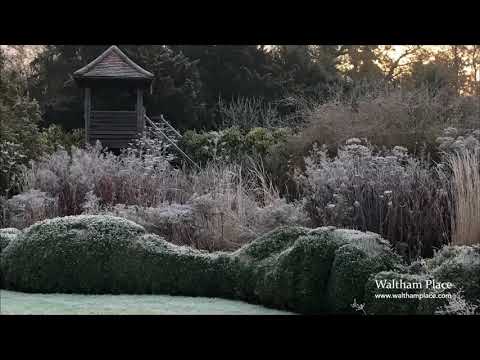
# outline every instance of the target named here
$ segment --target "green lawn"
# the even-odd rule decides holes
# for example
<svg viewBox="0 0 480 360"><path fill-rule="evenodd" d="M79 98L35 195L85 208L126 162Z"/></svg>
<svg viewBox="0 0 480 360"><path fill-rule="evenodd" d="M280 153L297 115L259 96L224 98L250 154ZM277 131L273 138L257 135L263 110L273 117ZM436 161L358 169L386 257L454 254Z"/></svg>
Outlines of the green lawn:
<svg viewBox="0 0 480 360"><path fill-rule="evenodd" d="M87 295L65 294L30 294L10 291L0 290L0 311L1 315L12 314L37 315L203 315L287 315L291 313L281 311L243 302L213 298L201 298L163 295Z"/></svg>

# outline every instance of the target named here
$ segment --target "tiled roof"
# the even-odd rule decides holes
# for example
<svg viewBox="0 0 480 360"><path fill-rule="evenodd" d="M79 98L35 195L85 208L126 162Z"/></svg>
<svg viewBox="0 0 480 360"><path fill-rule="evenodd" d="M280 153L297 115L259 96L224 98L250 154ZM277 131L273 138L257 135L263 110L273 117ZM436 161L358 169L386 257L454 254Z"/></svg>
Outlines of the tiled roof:
<svg viewBox="0 0 480 360"><path fill-rule="evenodd" d="M117 46L114 45L110 47L98 57L87 65L75 72L74 77L78 79L128 79L132 80L153 79L154 75L133 62L127 55L120 50Z"/></svg>

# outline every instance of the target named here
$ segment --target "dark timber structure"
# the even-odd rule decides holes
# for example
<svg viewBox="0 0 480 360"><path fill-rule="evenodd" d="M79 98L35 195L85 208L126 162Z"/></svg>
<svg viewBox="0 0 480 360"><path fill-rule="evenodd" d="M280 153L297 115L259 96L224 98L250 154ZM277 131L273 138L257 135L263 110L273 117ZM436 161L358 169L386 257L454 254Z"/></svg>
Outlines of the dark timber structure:
<svg viewBox="0 0 480 360"><path fill-rule="evenodd" d="M84 67L74 72L74 79L79 86L84 89L84 114L86 142L93 144L98 140L106 147L113 149L120 149L125 147L139 134L144 134L146 114L143 105L143 91L151 85L154 75L133 62L116 46L111 46L97 58Z"/></svg>

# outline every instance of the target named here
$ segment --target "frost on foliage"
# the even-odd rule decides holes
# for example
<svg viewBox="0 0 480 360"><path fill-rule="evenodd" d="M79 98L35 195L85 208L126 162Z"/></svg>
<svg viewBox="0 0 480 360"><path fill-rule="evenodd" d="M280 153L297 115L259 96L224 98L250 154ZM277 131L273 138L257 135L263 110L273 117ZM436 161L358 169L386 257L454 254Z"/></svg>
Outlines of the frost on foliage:
<svg viewBox="0 0 480 360"><path fill-rule="evenodd" d="M466 129L458 130L454 128L448 128L444 130L442 135L436 139L439 149L445 152L456 152L466 150L474 150L480 148L480 130L476 129Z"/></svg>
<svg viewBox="0 0 480 360"><path fill-rule="evenodd" d="M474 315L479 313L480 307L480 303L476 304L468 302L463 296L462 292L458 292L454 294L453 293L451 298L449 298L447 303L435 311L435 314L440 315Z"/></svg>
<svg viewBox="0 0 480 360"><path fill-rule="evenodd" d="M268 233L231 254L242 262L248 263L252 261L258 262L255 272L255 292L263 302L291 304L304 312L352 312L350 305L355 299L362 302L364 285L370 275L379 271L391 269L399 259L392 254L387 243L381 240L378 235L326 227L311 229L296 227L283 227Z"/></svg>
<svg viewBox="0 0 480 360"><path fill-rule="evenodd" d="M2 250L7 247L7 245L14 240L21 234L21 230L19 230L15 228L2 228L4 229L0 229L0 250Z"/></svg>
<svg viewBox="0 0 480 360"><path fill-rule="evenodd" d="M427 164L408 155L408 149L398 146L390 151L375 152L367 145L353 143L339 148L337 156L330 157L326 147L314 146L310 155L305 160L305 171L297 170L295 178L302 192L304 208L312 220L314 226L334 226L372 231L380 234L395 243L408 244L408 249L416 255L421 249L417 239L421 236L425 243L431 244L442 243L445 239L447 223L441 223L433 229L431 223L445 218L442 212L447 211L444 197L447 192L447 183L429 168ZM431 207L427 208L423 205L427 200ZM396 221L401 216L403 223ZM407 227L410 231L402 231Z"/></svg>
<svg viewBox="0 0 480 360"><path fill-rule="evenodd" d="M388 243L376 234L330 227L311 229L300 227L282 227L270 232L232 253L199 251L187 246L174 245L155 235L146 233L145 228L129 220L107 215L97 216L84 215L46 220L27 228L18 240L2 254L2 271L7 289L42 292L113 293L143 294L147 293L198 296L212 296L253 301L264 305L305 313L315 313L325 311L352 312L351 304L355 301L360 307L364 300L364 288L370 276L380 271L400 268L399 259L392 253ZM189 212L186 206L176 206L176 210L164 209L165 217L180 217ZM10 229L4 232L18 232Z"/></svg>
<svg viewBox="0 0 480 360"><path fill-rule="evenodd" d="M152 232L156 233L163 228L177 224L184 225L192 221L192 206L181 204L172 204L164 203L154 207L127 206L123 204L117 204L109 213L113 215L128 219L140 224Z"/></svg>
<svg viewBox="0 0 480 360"><path fill-rule="evenodd" d="M361 304L357 303L356 299L354 299L354 301L351 305L352 309L356 310L354 311L362 312L363 315L367 315L366 311L365 310L365 304L363 303Z"/></svg>
<svg viewBox="0 0 480 360"><path fill-rule="evenodd" d="M440 281L453 283L456 290L462 290L465 297L468 301L474 301L480 298L480 246L477 245L473 246L445 246L439 251L435 255L432 259L426 259L426 270L433 275L436 279Z"/></svg>
<svg viewBox="0 0 480 360"><path fill-rule="evenodd" d="M308 224L308 216L300 205L302 204L291 203L287 203L285 199L278 199L277 201L264 207L256 207L254 210L255 228L256 232L262 234L272 230L280 226L304 226Z"/></svg>
<svg viewBox="0 0 480 360"><path fill-rule="evenodd" d="M347 139L346 142L347 145L360 144L363 142L358 138L349 138L351 139Z"/></svg>
<svg viewBox="0 0 480 360"><path fill-rule="evenodd" d="M355 230L347 229L337 229L334 233L335 235L340 237L346 239L350 245L364 252L370 256L378 256L385 253L386 249L390 249L390 243L386 240L380 237L378 234L370 232L363 232Z"/></svg>
<svg viewBox="0 0 480 360"><path fill-rule="evenodd" d="M93 191L88 191L85 197L85 201L82 206L84 215L85 214L97 214L101 212L101 210L100 199L95 195Z"/></svg>
<svg viewBox="0 0 480 360"><path fill-rule="evenodd" d="M29 227L19 239L7 247L1 262L4 283L7 289L14 289L22 291L45 292L108 293L153 293L188 294L195 296L218 296L232 290L228 287L230 282L228 269L224 269L228 262L223 253L210 254L184 246L176 246L155 235L146 234L143 227L129 220L105 215L100 216L82 215L46 220Z"/></svg>
<svg viewBox="0 0 480 360"><path fill-rule="evenodd" d="M53 293L57 292L100 293L149 293L196 296L216 296L237 299L247 299L271 306L301 312L316 312L326 308L324 287L329 278L330 268L338 250L363 240L360 232L347 232L325 229L310 233L306 228L280 228L270 233L233 253L216 252L212 254L185 246L177 246L151 234L146 234L143 227L125 219L105 215L101 216L83 215L45 220L26 229L20 238L2 254L2 271L6 288L23 291ZM361 301L361 293L354 291L351 295ZM369 268L361 268L362 276L368 276ZM358 250L368 258L371 257L363 250ZM339 267L336 272L342 273L344 267ZM301 287L293 292L294 284ZM366 242L370 234L364 234ZM348 297L349 304L354 300ZM378 241L376 246L383 247ZM362 262L354 266L363 266ZM380 261L380 269L384 264Z"/></svg>
<svg viewBox="0 0 480 360"><path fill-rule="evenodd" d="M436 253L434 257L427 262L429 268L434 269L443 265L448 264L456 264L468 267L480 266L480 246L445 246Z"/></svg>
<svg viewBox="0 0 480 360"><path fill-rule="evenodd" d="M392 149L392 153L395 157L402 158L407 157L408 155L408 149L404 147L400 146L396 146Z"/></svg>
<svg viewBox="0 0 480 360"><path fill-rule="evenodd" d="M26 188L37 189L59 200L60 215L80 214L85 210L92 213L98 210L96 206L90 207L93 194L100 199L103 206L110 206L116 203L128 203L149 205L168 195L169 188L173 187L168 183L175 181L176 172L171 167L167 158L151 149L138 150L128 149L119 156L106 152L98 143L94 146L89 146L85 149L72 147L71 154L63 150L59 150L34 163L25 175Z"/></svg>
<svg viewBox="0 0 480 360"><path fill-rule="evenodd" d="M12 227L23 228L32 224L35 222L46 218L55 216L57 212L57 203L56 199L49 196L44 192L35 189L14 196L7 201L7 209L9 217L8 222Z"/></svg>
<svg viewBox="0 0 480 360"><path fill-rule="evenodd" d="M241 165L221 163L209 164L197 172L177 169L169 164L168 151L154 141L140 139L137 143L116 156L106 151L98 144L81 149L73 147L71 153L61 149L33 163L25 175L25 188L38 190L57 202L57 213L45 215L37 220L55 216L64 216L82 214L113 214L126 217L143 225L150 231L161 235L178 244L186 244L210 250L234 249L277 226L297 223L304 224L307 218L300 205L286 203L276 192L268 190L269 194L259 194L258 183L251 182ZM235 140L235 132L224 132L225 137Z"/></svg>

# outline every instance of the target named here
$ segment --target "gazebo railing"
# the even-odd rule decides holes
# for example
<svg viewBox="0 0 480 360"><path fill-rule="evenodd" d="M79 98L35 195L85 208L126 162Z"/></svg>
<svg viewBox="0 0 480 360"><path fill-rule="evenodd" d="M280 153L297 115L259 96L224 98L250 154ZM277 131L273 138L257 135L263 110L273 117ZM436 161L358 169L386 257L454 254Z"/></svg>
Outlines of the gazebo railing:
<svg viewBox="0 0 480 360"><path fill-rule="evenodd" d="M121 148L127 146L131 139L138 134L137 115L136 111L91 111L90 116L90 124L88 134L88 140L90 143L94 143L98 140L105 146L112 148Z"/></svg>

